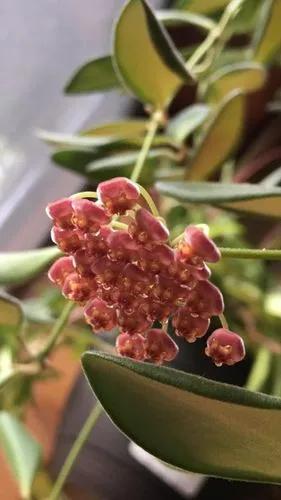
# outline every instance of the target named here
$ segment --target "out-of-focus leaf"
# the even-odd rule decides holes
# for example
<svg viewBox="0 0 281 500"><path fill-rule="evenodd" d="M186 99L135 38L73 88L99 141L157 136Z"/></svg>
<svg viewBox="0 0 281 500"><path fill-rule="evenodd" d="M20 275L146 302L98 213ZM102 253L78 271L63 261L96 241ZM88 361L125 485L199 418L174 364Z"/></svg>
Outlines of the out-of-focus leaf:
<svg viewBox="0 0 281 500"><path fill-rule="evenodd" d="M147 129L147 120L137 119L133 119L131 120L125 120L109 123L95 127L89 128L79 133L83 136L96 137L100 137L125 138L143 135Z"/></svg>
<svg viewBox="0 0 281 500"><path fill-rule="evenodd" d="M41 450L39 445L26 429L23 424L12 415L4 411L0 413L0 445L7 461L19 485L21 496L25 499L31 498L30 497L33 481L41 460Z"/></svg>
<svg viewBox="0 0 281 500"><path fill-rule="evenodd" d="M194 104L185 109L181 111L169 121L167 130L168 134L172 137L177 141L182 142L204 122L208 115L210 111L210 107L206 105L202 104Z"/></svg>
<svg viewBox="0 0 281 500"><path fill-rule="evenodd" d="M261 184L264 186L268 187L273 186L277 186L281 184L281 167L278 168L272 172L262 180Z"/></svg>
<svg viewBox="0 0 281 500"><path fill-rule="evenodd" d="M86 175L86 167L90 162L100 158L100 154L95 151L75 149L61 149L52 154L51 158L54 163L61 167L65 168L74 172L78 174Z"/></svg>
<svg viewBox="0 0 281 500"><path fill-rule="evenodd" d="M156 107L162 108L168 105L179 87L184 82L192 82L193 80L186 68L183 60L168 35L164 30L145 0L129 0L122 11L116 26L114 37L114 59L121 78L127 88L139 99L145 103L149 103Z"/></svg>
<svg viewBox="0 0 281 500"><path fill-rule="evenodd" d="M234 151L238 144L242 135L245 107L245 99L244 95L238 92L233 92L224 99L216 111L201 138L200 142L198 143L189 167L186 171L186 178L194 180L205 179L211 175Z"/></svg>
<svg viewBox="0 0 281 500"><path fill-rule="evenodd" d="M74 74L66 85L64 91L68 94L75 94L97 92L102 92L110 90L114 88L118 88L121 86L113 67L111 56L106 56L90 61L79 68Z"/></svg>
<svg viewBox="0 0 281 500"><path fill-rule="evenodd" d="M258 22L259 29L256 33L253 43L253 57L255 61L262 62L267 62L271 61L280 49L281 45L281 31L280 27L281 9L281 0L266 0L261 11L260 18Z"/></svg>
<svg viewBox="0 0 281 500"><path fill-rule="evenodd" d="M175 26L183 24L192 25L201 28L205 30L210 30L215 27L215 23L211 19L201 15L190 12L184 12L180 10L175 10L169 9L171 10L162 10L156 12L157 19L162 22L166 26Z"/></svg>
<svg viewBox="0 0 281 500"><path fill-rule="evenodd" d="M235 90L240 90L246 93L253 92L264 86L266 79L266 71L259 63L244 62L226 66L213 73L208 83L208 87L206 95L207 100L216 101L223 99L226 95Z"/></svg>
<svg viewBox="0 0 281 500"><path fill-rule="evenodd" d="M250 373L245 387L253 391L262 391L263 388L268 378L270 371L272 359L272 353L265 347L261 346L258 350Z"/></svg>
<svg viewBox="0 0 281 500"><path fill-rule="evenodd" d="M12 353L9 347L7 346L6 346L0 349L0 391L9 381L14 375L13 363L12 358Z"/></svg>
<svg viewBox="0 0 281 500"><path fill-rule="evenodd" d="M49 264L59 256L60 252L57 247L48 247L36 250L30 250L18 252L0 252L0 285L19 285L31 279L39 273Z"/></svg>
<svg viewBox="0 0 281 500"><path fill-rule="evenodd" d="M20 327L23 321L23 312L21 304L16 298L1 291L0 296L0 325L5 326Z"/></svg>
<svg viewBox="0 0 281 500"><path fill-rule="evenodd" d="M134 152L127 152L109 156L95 161L88 164L86 168L86 173L90 175L93 180L100 181L106 180L113 177L120 176L131 177L132 169L136 162L139 155L139 151ZM141 174L141 181L146 184L148 183L152 183L155 178L155 169L160 159L171 158L171 151L163 149L151 149L148 155L147 160Z"/></svg>
<svg viewBox="0 0 281 500"><path fill-rule="evenodd" d="M257 184L230 184L211 182L158 182L157 187L162 194L174 198L183 203L207 204L229 209L250 213L281 218L281 188L269 188L261 186Z"/></svg>
<svg viewBox="0 0 281 500"><path fill-rule="evenodd" d="M266 313L272 316L279 318L281 318L281 288L266 294L265 298L264 307Z"/></svg>
<svg viewBox="0 0 281 500"><path fill-rule="evenodd" d="M229 0L177 0L176 5L180 8L199 13L204 14L208 14L216 11L225 7L229 2Z"/></svg>
<svg viewBox="0 0 281 500"><path fill-rule="evenodd" d="M165 462L184 470L227 478L265 482L281 483L281 445L280 441L281 399L253 392L234 386L213 381L169 368L133 361L126 358L88 352L82 358L83 367L92 388L113 421L127 436L148 452Z"/></svg>
<svg viewBox="0 0 281 500"><path fill-rule="evenodd" d="M25 300L22 304L23 309L26 319L29 321L37 323L47 324L51 323L54 319L51 308L40 298L36 299L31 299Z"/></svg>
<svg viewBox="0 0 281 500"><path fill-rule="evenodd" d="M88 135L77 135L58 133L41 130L37 132L38 137L49 145L56 147L69 147L76 148L74 147L88 148L92 148L92 149L111 144L112 142L115 143L116 139L109 136L97 136L86 134ZM121 137L119 141L122 141Z"/></svg>
<svg viewBox="0 0 281 500"><path fill-rule="evenodd" d="M261 5L261 0L245 0L242 4L239 11L236 15L234 20L232 22L232 28L235 33L246 33L250 31L254 30L258 23L258 17Z"/></svg>

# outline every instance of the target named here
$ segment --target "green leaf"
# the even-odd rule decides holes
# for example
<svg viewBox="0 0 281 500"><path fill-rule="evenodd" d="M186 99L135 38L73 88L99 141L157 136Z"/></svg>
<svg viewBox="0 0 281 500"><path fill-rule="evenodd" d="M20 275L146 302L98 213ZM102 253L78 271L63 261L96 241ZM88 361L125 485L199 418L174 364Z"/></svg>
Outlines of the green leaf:
<svg viewBox="0 0 281 500"><path fill-rule="evenodd" d="M204 123L210 111L210 107L206 105L202 104L194 104L185 109L180 112L170 120L167 129L168 134L176 140L182 142L193 132Z"/></svg>
<svg viewBox="0 0 281 500"><path fill-rule="evenodd" d="M270 62L278 52L281 46L281 32L280 28L281 8L281 0L266 0L260 14L260 18L258 22L259 29L256 33L253 43L253 60L260 62Z"/></svg>
<svg viewBox="0 0 281 500"><path fill-rule="evenodd" d="M22 423L19 421L12 415L6 412L0 412L0 437L1 447L8 463L14 475L18 482L21 494L24 499L30 498L32 484L41 459L41 450L39 445L29 433Z"/></svg>
<svg viewBox="0 0 281 500"><path fill-rule="evenodd" d="M184 470L232 479L265 482L281 483L281 445L280 441L281 399L253 392L237 387L209 380L169 368L133 361L126 358L88 352L82 358L83 367L92 388L113 421L127 436L148 452L165 462Z"/></svg>
<svg viewBox="0 0 281 500"><path fill-rule="evenodd" d="M125 138L143 135L146 133L147 127L147 120L141 119L133 119L129 120L123 120L93 127L84 131L80 132L80 135L94 137L98 137Z"/></svg>
<svg viewBox="0 0 281 500"><path fill-rule="evenodd" d="M3 292L0 292L0 326L5 326L20 327L23 321L23 312L21 304L16 298ZM0 255L1 257L1 252Z"/></svg>
<svg viewBox="0 0 281 500"><path fill-rule="evenodd" d="M213 73L208 83L208 87L206 95L207 100L216 101L223 99L226 95L235 90L240 90L245 93L254 92L264 86L266 79L266 72L261 64L249 62L244 62L226 66Z"/></svg>
<svg viewBox="0 0 281 500"><path fill-rule="evenodd" d="M245 99L244 95L238 92L233 92L225 98L219 106L208 125L197 146L188 169L185 176L193 180L200 180L210 176L234 151L239 143L242 134L245 108Z"/></svg>
<svg viewBox="0 0 281 500"><path fill-rule="evenodd" d="M107 91L112 89L120 87L120 83L115 73L112 62L111 56L106 56L93 60L92 60L80 67L74 74L66 85L64 90L66 94L75 94Z"/></svg>
<svg viewBox="0 0 281 500"><path fill-rule="evenodd" d="M131 92L139 99L144 102L160 108L167 106L180 86L184 82L193 82L192 78L185 67L184 62L171 40L156 18L153 12L144 0L130 0L125 6L117 23L114 35L114 59L121 79Z"/></svg>
<svg viewBox="0 0 281 500"><path fill-rule="evenodd" d="M255 214L274 217L281 218L281 188L267 187L257 184L230 184L211 182L158 182L157 187L162 194L174 198L183 203L207 204L229 209Z"/></svg>
<svg viewBox="0 0 281 500"><path fill-rule="evenodd" d="M96 181L103 181L118 176L130 177L133 168L139 155L139 151L133 152L126 152L115 155L108 156L89 163L86 168L86 174L88 174ZM141 174L141 182L145 184L151 184L155 178L155 169L160 162L161 159L170 158L171 152L172 151L163 149L151 149L149 153Z"/></svg>
<svg viewBox="0 0 281 500"><path fill-rule="evenodd" d="M111 145L112 142L115 143L116 139L109 136L98 136L87 134L81 135L77 135L58 133L41 130L37 132L37 136L49 145L56 147L69 147L76 148L74 147L88 148L92 149L108 145ZM122 142L122 139L118 140Z"/></svg>
<svg viewBox="0 0 281 500"><path fill-rule="evenodd" d="M4 346L0 351L0 390L3 389L8 382L16 375L16 373L13 367L12 351L11 350L8 346Z"/></svg>
<svg viewBox="0 0 281 500"><path fill-rule="evenodd" d="M31 279L43 270L43 269L60 255L60 251L55 246L34 250L30 250L18 252L0 252L0 285L19 285Z"/></svg>
<svg viewBox="0 0 281 500"><path fill-rule="evenodd" d="M210 19L204 16L199 15L191 12L183 12L180 10L174 10L165 10L157 11L156 14L157 19L161 22L166 26L177 26L182 24L193 25L204 30L211 30L216 26L214 22Z"/></svg>
<svg viewBox="0 0 281 500"><path fill-rule="evenodd" d="M86 150L66 149L61 149L52 154L51 158L54 163L61 167L65 168L74 172L78 174L86 175L86 167L90 162L100 158L100 154L95 151Z"/></svg>
<svg viewBox="0 0 281 500"><path fill-rule="evenodd" d="M229 0L178 0L176 4L179 8L186 9L190 11L196 12L204 14L208 14L224 8L229 2Z"/></svg>

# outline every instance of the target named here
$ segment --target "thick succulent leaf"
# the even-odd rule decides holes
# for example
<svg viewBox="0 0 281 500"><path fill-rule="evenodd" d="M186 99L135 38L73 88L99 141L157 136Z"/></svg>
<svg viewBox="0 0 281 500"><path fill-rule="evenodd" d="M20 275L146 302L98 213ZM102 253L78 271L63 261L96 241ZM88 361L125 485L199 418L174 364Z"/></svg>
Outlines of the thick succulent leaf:
<svg viewBox="0 0 281 500"><path fill-rule="evenodd" d="M74 147L87 148L96 148L104 146L114 144L118 140L116 137L95 135L93 134L76 135L51 132L43 130L39 130L37 133L37 136L46 143L51 146L58 147L69 147L76 148ZM119 141L122 141L121 137Z"/></svg>
<svg viewBox="0 0 281 500"><path fill-rule="evenodd" d="M207 204L229 209L255 214L280 218L281 220L281 188L273 187L268 187L257 184L231 184L211 182L158 182L157 187L162 194L174 198L183 203Z"/></svg>
<svg viewBox="0 0 281 500"><path fill-rule="evenodd" d="M208 14L224 8L229 2L229 0L177 0L177 1L176 5L180 8L190 10L188 11L196 12L204 14Z"/></svg>
<svg viewBox="0 0 281 500"><path fill-rule="evenodd" d="M186 178L194 180L200 180L208 177L232 154L239 143L242 134L245 108L245 99L244 95L238 92L233 92L224 99L214 114L199 142L190 163L189 168L186 172Z"/></svg>
<svg viewBox="0 0 281 500"><path fill-rule="evenodd" d="M33 481L41 460L41 450L39 445L29 433L22 423L12 415L6 412L0 412L0 445L6 459L18 483L22 498L30 498Z"/></svg>
<svg viewBox="0 0 281 500"><path fill-rule="evenodd" d="M23 321L23 312L21 304L16 298L4 292L0 292L0 326L5 326L20 327Z"/></svg>
<svg viewBox="0 0 281 500"><path fill-rule="evenodd" d="M95 151L86 150L80 149L61 149L52 154L51 158L54 163L59 166L65 168L74 172L78 174L86 175L86 167L90 162L94 161L99 158L100 158L100 154Z"/></svg>
<svg viewBox="0 0 281 500"><path fill-rule="evenodd" d="M167 130L168 134L176 140L182 142L193 132L201 125L203 124L207 117L210 112L210 107L206 105L202 104L194 104L185 109L181 111L169 121Z"/></svg>
<svg viewBox="0 0 281 500"><path fill-rule="evenodd" d="M168 10L162 10L156 12L157 19L163 23L166 26L190 25L190 24L204 30L210 30L215 27L215 23L211 19L201 15L190 12L184 12L180 10L175 10L172 9Z"/></svg>
<svg viewBox="0 0 281 500"><path fill-rule="evenodd" d="M171 40L159 22L151 9L144 0L129 0L122 11L114 32L114 60L121 79L129 90L139 99L145 103L149 103L156 107L163 108L170 102L182 82L193 82L192 78L185 67L184 62Z"/></svg>
<svg viewBox="0 0 281 500"><path fill-rule="evenodd" d="M226 95L235 90L240 90L246 93L254 92L264 86L266 79L266 71L259 63L244 62L226 66L213 73L208 83L208 87L206 95L207 100L218 101L225 97Z"/></svg>
<svg viewBox="0 0 281 500"><path fill-rule="evenodd" d="M261 13L260 19L258 24L260 27L256 34L253 44L254 45L253 52L253 59L259 62L267 62L271 61L281 48L281 32L280 28L281 8L281 0L266 0L264 3Z"/></svg>
<svg viewBox="0 0 281 500"><path fill-rule="evenodd" d="M80 67L74 74L66 85L64 91L68 94L75 94L107 91L121 86L114 70L111 56L106 56L93 60L92 60Z"/></svg>
<svg viewBox="0 0 281 500"><path fill-rule="evenodd" d="M60 255L60 252L55 246L34 250L30 250L18 252L0 252L0 285L18 285L23 283L34 277L43 270L43 269Z"/></svg>
<svg viewBox="0 0 281 500"><path fill-rule="evenodd" d="M83 357L83 367L92 388L113 421L126 435L144 449L163 461L184 470L240 480L281 483L281 445L280 441L281 409L281 399L253 392L168 368L133 361L126 358L88 352Z"/></svg>

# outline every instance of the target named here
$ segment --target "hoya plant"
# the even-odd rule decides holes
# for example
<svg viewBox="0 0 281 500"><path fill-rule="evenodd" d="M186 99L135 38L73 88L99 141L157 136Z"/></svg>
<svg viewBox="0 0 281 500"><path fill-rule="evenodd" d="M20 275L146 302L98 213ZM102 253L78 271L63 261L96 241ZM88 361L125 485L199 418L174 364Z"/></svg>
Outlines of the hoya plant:
<svg viewBox="0 0 281 500"><path fill-rule="evenodd" d="M264 95L266 112L280 112L278 84L272 93L266 92L268 81L280 60L281 34L279 27L281 0L240 0L222 1L178 0L171 10L154 11L145 0L128 0L114 25L112 53L83 64L65 86L66 95L116 90L133 96L143 107L142 117L93 126L72 135L41 130L39 136L55 149L51 157L55 164L83 176L87 190L49 202L46 212L52 222L51 236L54 246L26 252L0 254L0 282L3 287L23 285L48 267L49 288L30 300L18 300L5 292L1 293L0 382L0 426L1 446L19 485L22 498L60 498L71 469L102 412L106 411L112 420L129 438L151 454L172 467L222 478L269 483L281 483L281 369L280 314L281 292L279 280L281 199L279 152L268 154L264 137L243 158L242 153L247 136L248 112L254 96ZM44 467L40 446L22 422L35 382L53 376L48 359L60 345L67 345L82 356L83 371L98 400L80 432L59 474L44 493L38 487L38 474ZM229 370L246 359L251 367L243 388L168 367L186 343L200 343L202 355L219 369L223 364ZM196 44L178 47L172 39L178 25L188 36L195 28L200 35ZM191 104L183 106L179 98L185 91L194 97ZM238 39L239 49L232 42Z"/></svg>

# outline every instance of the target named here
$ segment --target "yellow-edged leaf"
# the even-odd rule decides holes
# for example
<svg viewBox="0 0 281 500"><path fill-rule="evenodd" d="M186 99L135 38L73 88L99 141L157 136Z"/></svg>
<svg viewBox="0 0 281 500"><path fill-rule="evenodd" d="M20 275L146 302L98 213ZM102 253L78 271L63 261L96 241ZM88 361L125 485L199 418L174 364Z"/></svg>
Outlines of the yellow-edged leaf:
<svg viewBox="0 0 281 500"><path fill-rule="evenodd" d="M261 13L260 24L260 28L255 36L253 44L254 44L253 55L254 60L260 62L269 62L277 53L281 47L281 31L280 27L281 11L281 0L266 0Z"/></svg>

